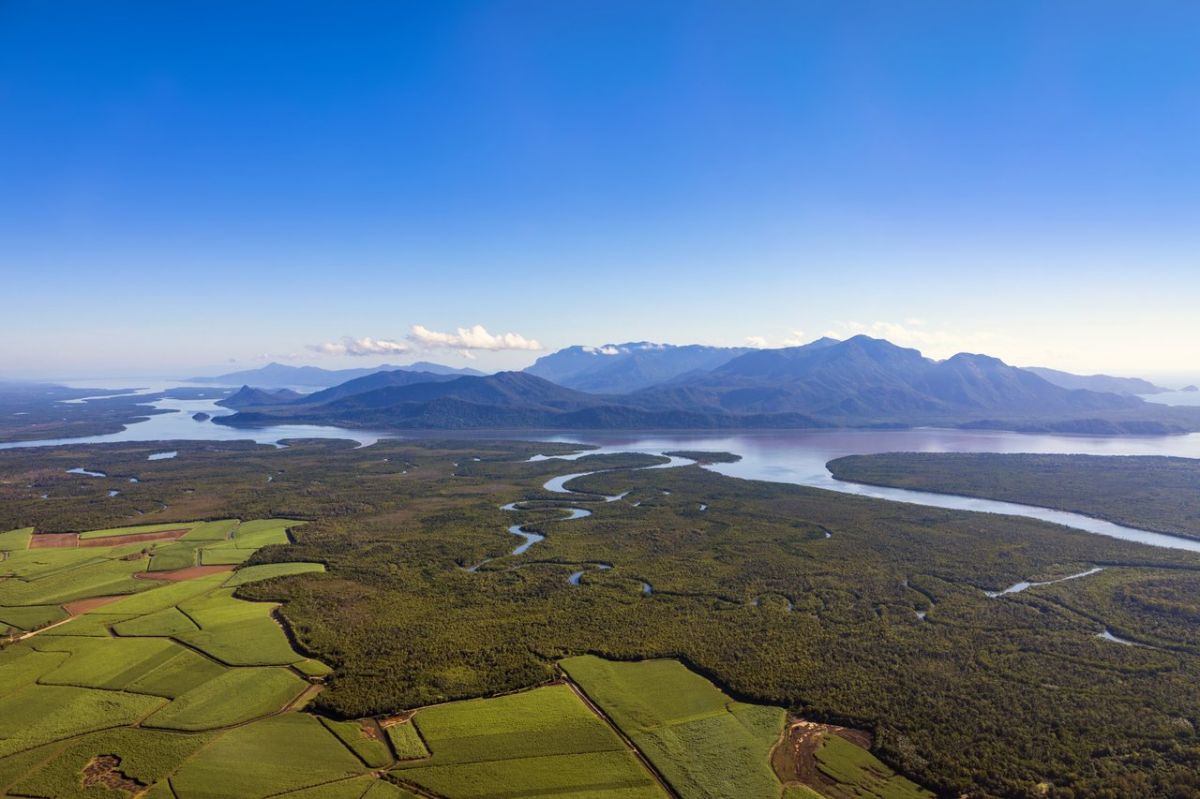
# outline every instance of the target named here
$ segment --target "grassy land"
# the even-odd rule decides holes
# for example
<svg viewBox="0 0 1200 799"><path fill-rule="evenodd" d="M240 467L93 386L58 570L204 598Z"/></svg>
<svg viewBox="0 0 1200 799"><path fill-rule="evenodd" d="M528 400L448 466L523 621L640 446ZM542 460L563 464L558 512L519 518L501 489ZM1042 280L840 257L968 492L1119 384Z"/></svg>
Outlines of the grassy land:
<svg viewBox="0 0 1200 799"><path fill-rule="evenodd" d="M340 721L322 718L321 722L364 762L368 767L381 768L390 765L394 758L387 744L378 733L378 728L373 722L356 720Z"/></svg>
<svg viewBox="0 0 1200 799"><path fill-rule="evenodd" d="M484 799L489 797L570 795L582 799L648 799L665 795L627 746L567 686L557 685L491 699L473 700L432 707L418 712L413 720L432 754L428 759L402 762L394 774L401 779L453 799Z"/></svg>
<svg viewBox="0 0 1200 799"><path fill-rule="evenodd" d="M708 681L673 660L656 660L622 664L586 655L565 660L561 667L642 751L676 791L686 799L776 799L783 788L768 764L769 752L784 730L785 714L782 709L734 702Z"/></svg>
<svg viewBox="0 0 1200 799"><path fill-rule="evenodd" d="M315 718L306 714L292 713L236 728L226 733L184 763L171 782L180 799L239 799L256 797L314 786L362 774L365 770L361 761Z"/></svg>
<svg viewBox="0 0 1200 799"><path fill-rule="evenodd" d="M820 771L838 785L828 792L834 797L854 799L928 799L929 793L905 778L895 774L881 764L870 753L837 735L825 735L817 747L816 758Z"/></svg>
<svg viewBox="0 0 1200 799"><path fill-rule="evenodd" d="M0 595L7 604L53 597L89 598L109 593L116 578L137 583L138 593L88 609L66 623L39 631L40 627L68 617L65 607L11 604L0 612L6 624L38 634L0 649L0 794L51 797L138 795L168 799L176 795L163 781L220 736L223 729L281 713L315 680L328 674L328 668L292 650L282 629L269 617L273 604L239 600L225 583L243 584L310 571L316 564L271 564L251 568L248 575L218 573L177 582L135 579L166 552L223 543L237 525L224 521L186 544L151 542L91 547L87 549L31 549L29 533L6 534L3 567L10 576L0 579ZM337 737L317 735L310 763L344 762L350 765L333 773L338 779L364 773L367 767ZM271 783L263 795L299 787L288 758L258 765L259 776ZM243 662L298 663L302 670L279 667L236 667ZM385 744L368 751L379 766L391 763ZM100 540L145 530L136 528L98 531ZM294 522L273 519L259 530L282 530ZM201 787L196 795L226 795ZM361 785L356 796L361 797L373 785Z"/></svg>
<svg viewBox="0 0 1200 799"><path fill-rule="evenodd" d="M306 687L306 682L285 669L266 667L230 669L201 683L179 696L144 722L145 726L160 728L186 730L205 730L234 725L265 716L285 706Z"/></svg>
<svg viewBox="0 0 1200 799"><path fill-rule="evenodd" d="M893 504L791 486L737 481L695 468L622 471L646 460L612 455L572 462L570 470L616 469L577 481L587 490L610 495L631 492L622 502L585 502L594 515L566 522L558 510L501 511L509 501L562 499L540 488L564 464L526 459L555 445L460 442L385 442L360 450L337 442L296 442L284 451L241 443L173 444L179 459L146 462L156 444L0 452L0 529L76 530L211 519L284 517L311 520L294 531L295 544L258 549L249 565L298 560L325 563L327 572L289 576L239 586L238 598L274 601L302 649L336 668L315 707L340 718L355 718L539 685L554 676L557 659L589 653L621 659L681 657L733 696L875 733L874 755L945 794L1005 797L1062 796L1197 796L1200 767L1200 652L1196 648L1200 558L1021 520ZM82 551L11 553L0 566L30 586L84 569L97 553ZM190 596L154 599L175 586L154 587L103 608L124 631L130 618L187 604ZM991 600L984 593L1024 579L1081 571L1099 564L1104 572ZM106 481L64 474L81 463L115 476L138 475L123 495L108 499ZM518 558L506 527L527 524L548 537ZM573 587L566 578L584 563L610 563ZM1106 627L1144 647L1123 646L1096 637ZM180 620L166 613L146 624L159 633ZM104 625L94 620L77 628L98 634ZM475 574L461 567L496 558ZM232 537L210 543L233 550ZM75 621L42 635L73 629Z"/></svg>
<svg viewBox="0 0 1200 799"><path fill-rule="evenodd" d="M1137 528L1200 539L1200 460L1174 457L961 453L891 453L840 458L828 464L836 478L864 483L978 497L1035 505L1084 514Z"/></svg>

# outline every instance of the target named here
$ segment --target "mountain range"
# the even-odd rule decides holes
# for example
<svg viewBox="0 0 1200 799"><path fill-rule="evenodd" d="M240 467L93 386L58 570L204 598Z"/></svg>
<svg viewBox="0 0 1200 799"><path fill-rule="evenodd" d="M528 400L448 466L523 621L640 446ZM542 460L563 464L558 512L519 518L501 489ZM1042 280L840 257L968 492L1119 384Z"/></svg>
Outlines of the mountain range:
<svg viewBox="0 0 1200 799"><path fill-rule="evenodd" d="M1101 374L1083 376L1044 367L1025 367L1025 369L1060 387L1132 395L1151 395L1171 391L1149 381L1139 378L1117 377Z"/></svg>
<svg viewBox="0 0 1200 799"><path fill-rule="evenodd" d="M690 373L699 373L714 369L751 350L747 348L733 348L692 345L680 346L647 342L630 342L622 344L609 344L601 347L572 346L540 358L523 371L566 387L587 392L620 394L632 392L679 378Z"/></svg>
<svg viewBox="0 0 1200 799"><path fill-rule="evenodd" d="M939 362L881 339L859 336L843 341L823 339L798 347L747 350L645 344L611 345L616 352L604 354L576 346L541 359L526 371L464 376L395 370L364 376L304 397L266 400L218 421L223 424L252 425L284 421L382 428L476 429L481 428L626 429L786 428L934 425L1081 432L1165 433L1200 428L1200 415L1192 411L1149 404L1129 394L1065 387L986 355L963 353ZM599 386L604 390L581 391L578 385ZM646 386L652 374L663 379Z"/></svg>
<svg viewBox="0 0 1200 799"><path fill-rule="evenodd" d="M403 366L384 364L374 367L331 370L313 366L294 366L272 362L260 368L212 376L187 378L187 382L231 386L247 385L259 388L323 388L336 386L351 380L380 372L403 371L449 375L465 375L480 376L484 373L474 369L449 367L439 364L422 361Z"/></svg>

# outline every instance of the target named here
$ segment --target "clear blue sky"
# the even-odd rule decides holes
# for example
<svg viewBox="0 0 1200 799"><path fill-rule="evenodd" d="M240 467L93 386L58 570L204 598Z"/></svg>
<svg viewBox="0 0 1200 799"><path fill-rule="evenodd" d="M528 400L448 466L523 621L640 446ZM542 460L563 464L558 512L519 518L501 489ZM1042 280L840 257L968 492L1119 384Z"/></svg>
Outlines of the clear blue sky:
<svg viewBox="0 0 1200 799"><path fill-rule="evenodd" d="M455 329L479 326L546 347L630 340L772 345L864 329L943 357L959 349L986 351L1016 363L1126 372L1200 369L1200 4L1193 2L587 2L0 2L0 373L72 374L249 366L265 355L334 366L382 360L340 354L344 336L391 340L414 349L387 357L466 363ZM537 351L473 349L477 366L522 367ZM413 324L452 336L450 348L411 334Z"/></svg>

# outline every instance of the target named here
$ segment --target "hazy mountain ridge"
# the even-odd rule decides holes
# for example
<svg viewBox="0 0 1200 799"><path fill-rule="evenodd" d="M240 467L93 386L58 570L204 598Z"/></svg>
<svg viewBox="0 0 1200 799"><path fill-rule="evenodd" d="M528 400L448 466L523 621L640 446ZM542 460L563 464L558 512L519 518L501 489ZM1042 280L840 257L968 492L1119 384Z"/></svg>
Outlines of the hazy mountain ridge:
<svg viewBox="0 0 1200 799"><path fill-rule="evenodd" d="M226 385L246 385L262 388L306 387L311 388L325 388L337 386L354 379L381 372L394 371L422 372L436 374L481 376L485 373L474 369L449 367L444 365L421 361L405 366L387 364L371 367L331 370L314 366L295 366L273 362L256 369L239 371L216 376L188 378L187 382Z"/></svg>
<svg viewBox="0 0 1200 799"><path fill-rule="evenodd" d="M709 371L750 350L744 347L716 347L701 345L669 345L642 341L600 346L572 346L542 357L523 371L566 387L588 392L606 394L625 394L669 381L689 373Z"/></svg>
<svg viewBox="0 0 1200 799"><path fill-rule="evenodd" d="M1031 372L1060 387L1132 395L1147 395L1168 392L1169 390L1142 378L1109 376L1105 374L1079 375L1059 370L1043 367L1024 367L1025 371Z"/></svg>
<svg viewBox="0 0 1200 799"><path fill-rule="evenodd" d="M1135 397L1056 386L1033 373L986 355L962 353L941 362L924 357L919 351L863 335L840 342L824 339L801 347L746 351L708 371L693 370L662 384L631 393L590 393L563 386L525 371L458 377L393 372L370 376L282 405L255 407L220 421L224 424L255 424L283 420L359 426L450 429L493 428L613 429L628 428L699 429L753 427L894 426L935 425L1073 432L1169 433L1200 427L1197 415L1149 405Z"/></svg>
<svg viewBox="0 0 1200 799"><path fill-rule="evenodd" d="M243 385L238 391L229 396L213 403L220 406L238 409L262 406L270 406L287 404L305 396L288 389L270 390Z"/></svg>
<svg viewBox="0 0 1200 799"><path fill-rule="evenodd" d="M318 405L329 403L345 398L389 387L395 387L423 383L432 383L455 380L460 376L453 374L442 374L425 371L414 371L406 369L393 369L369 374L305 396L297 400L297 404Z"/></svg>

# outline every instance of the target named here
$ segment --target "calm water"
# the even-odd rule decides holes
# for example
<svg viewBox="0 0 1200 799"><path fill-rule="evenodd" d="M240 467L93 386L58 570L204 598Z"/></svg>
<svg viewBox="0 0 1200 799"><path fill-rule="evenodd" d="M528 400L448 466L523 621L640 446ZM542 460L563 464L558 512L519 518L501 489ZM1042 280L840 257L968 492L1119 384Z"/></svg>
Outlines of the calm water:
<svg viewBox="0 0 1200 799"><path fill-rule="evenodd" d="M199 440L251 440L258 443L275 444L286 439L314 438L325 439L350 439L364 446L374 443L388 434L318 425L276 425L254 429L232 428L207 421L199 422L191 417L200 411L214 417L230 415L234 411L214 404L214 400L188 400L164 399L147 403L156 408L167 409L173 412L150 416L144 421L129 425L124 431L111 434L83 437L0 443L0 449L22 447L141 441Z"/></svg>
<svg viewBox="0 0 1200 799"><path fill-rule="evenodd" d="M566 434L540 437L536 440L596 445L601 453L634 451L656 453L678 449L725 451L741 455L743 460L730 464L716 464L707 468L734 477L798 484L876 498L950 509L999 513L1029 517L1111 537L1157 546L1200 552L1200 541L1135 529L1078 514L1013 503L902 489L869 486L835 480L824 465L830 460L847 455L889 452L947 452L1052 453L1112 455L1166 455L1200 458L1200 435L1149 437L1094 437L1023 434L997 431L966 431L935 429L877 431L784 431L707 434Z"/></svg>
<svg viewBox="0 0 1200 799"><path fill-rule="evenodd" d="M873 487L833 480L824 464L844 455L889 452L948 452L1047 453L1115 455L1165 455L1200 458L1200 434L1154 437L1097 437L1027 434L998 431L966 431L925 428L908 430L755 431L732 433L567 433L561 434L511 433L508 438L596 445L601 453L637 451L655 453L676 449L727 451L743 456L738 463L712 465L710 469L730 476L804 485L866 496L945 508L1023 515L1096 533L1152 545L1200 552L1200 542L1141 531L1084 516L1025 505L899 489ZM278 425L241 430L190 418L199 411L218 417L233 412L206 400L165 400L151 404L175 412L156 415L115 434L67 439L0 443L0 448L138 441L197 440L250 440L274 445L288 438L350 439L365 447L390 434L317 425ZM570 477L561 476L546 487L557 490ZM447 436L442 431L428 435Z"/></svg>
<svg viewBox="0 0 1200 799"><path fill-rule="evenodd" d="M1174 391L1151 395L1142 395L1143 399L1149 402L1168 405L1189 406L1200 406L1200 392L1192 392Z"/></svg>

